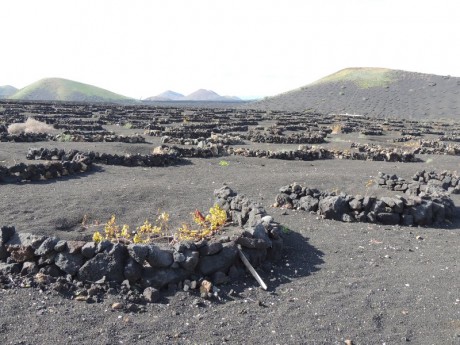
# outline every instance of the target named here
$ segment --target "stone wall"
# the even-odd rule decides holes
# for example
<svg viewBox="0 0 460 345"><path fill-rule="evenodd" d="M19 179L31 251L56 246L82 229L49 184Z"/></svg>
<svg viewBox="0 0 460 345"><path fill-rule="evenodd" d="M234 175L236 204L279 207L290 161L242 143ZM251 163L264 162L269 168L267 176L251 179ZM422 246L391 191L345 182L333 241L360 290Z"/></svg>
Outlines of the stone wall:
<svg viewBox="0 0 460 345"><path fill-rule="evenodd" d="M159 289L173 285L185 289L186 284L191 289L191 281L210 280L217 285L238 278L245 272L238 255L238 245L255 268L266 260L276 260L280 258L283 247L280 228L266 212L262 206L252 202L242 195L237 195L227 186L214 191L216 203L222 206L227 212L228 217L234 224L224 228L220 234L198 242L186 241L161 246L153 243L149 244L115 243L104 241L98 243L81 241L64 241L57 238L17 232L13 226L3 226L0 230L0 275L19 274L25 276L44 276L51 281L65 277L64 282L88 284L110 282L139 285L142 289Z"/></svg>
<svg viewBox="0 0 460 345"><path fill-rule="evenodd" d="M275 206L303 210L313 212L325 218L348 222L364 222L379 223L387 225L401 225L410 226L440 224L452 217L455 211L455 206L452 200L446 196L436 197L405 196L383 197L379 198L370 196L339 194L332 192L322 192L313 188L304 187L295 183L280 188L279 193L276 197Z"/></svg>
<svg viewBox="0 0 460 345"><path fill-rule="evenodd" d="M58 178L85 172L89 171L92 167L92 161L87 156L80 154L74 154L71 159L65 160L58 162L48 162L44 164L29 164L21 163L6 167L4 166L0 166L0 183L13 183L29 181L33 181L46 180Z"/></svg>
<svg viewBox="0 0 460 345"><path fill-rule="evenodd" d="M420 146L414 149L414 153L419 154L439 154L456 155L460 155L460 144L455 144L451 143L441 142L437 140L420 140L416 143Z"/></svg>
<svg viewBox="0 0 460 345"><path fill-rule="evenodd" d="M1 134L0 132L0 142L35 142L53 140L54 136L52 135L47 134L43 133L26 133L14 134L10 134L6 132L2 132Z"/></svg>
<svg viewBox="0 0 460 345"><path fill-rule="evenodd" d="M181 163L181 158L175 154L167 153L144 155L137 154L135 155L124 155L101 153L92 151L82 152L75 150L52 149L40 148L29 148L26 158L30 160L63 160L61 161L71 160L76 156L80 156L84 155L91 163L95 163L111 165L119 165L132 167L137 166L156 167L173 165Z"/></svg>
<svg viewBox="0 0 460 345"><path fill-rule="evenodd" d="M282 135L274 133L265 132L257 131L250 131L246 134L243 134L242 137L253 142L260 143L292 144L317 144L324 143L325 139L326 133L322 132L305 132L301 134L293 133L286 135Z"/></svg>
<svg viewBox="0 0 460 345"><path fill-rule="evenodd" d="M328 149L316 146L299 145L298 150L279 150L275 151L256 149L257 150L246 148L236 148L228 147L227 153L233 155L239 155L247 157L265 157L271 159L294 160L302 160L307 161L323 159L340 159L355 160L374 161L397 162L419 162L420 160L414 154L396 149L386 149L378 148L356 152L348 150L340 150Z"/></svg>

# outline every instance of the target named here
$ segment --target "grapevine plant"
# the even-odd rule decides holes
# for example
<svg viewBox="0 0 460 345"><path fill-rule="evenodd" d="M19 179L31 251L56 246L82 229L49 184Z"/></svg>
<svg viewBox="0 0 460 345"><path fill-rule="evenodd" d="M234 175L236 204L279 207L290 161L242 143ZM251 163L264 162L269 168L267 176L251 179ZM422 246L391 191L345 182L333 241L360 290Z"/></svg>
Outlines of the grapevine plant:
<svg viewBox="0 0 460 345"><path fill-rule="evenodd" d="M93 235L93 241L98 243L105 239L114 242L151 243L157 239L166 237L170 234L169 227L169 214L163 211L155 220L154 225L147 219L142 225L137 227L135 231L131 232L129 225L125 224L122 226L116 224L116 216L112 215L111 219L105 224L103 235L97 230ZM225 225L227 221L227 213L218 204L210 208L209 213L205 216L197 209L193 214L193 226L188 223L183 223L181 227L172 235L173 239L177 241L188 240L198 241L211 236L222 229Z"/></svg>

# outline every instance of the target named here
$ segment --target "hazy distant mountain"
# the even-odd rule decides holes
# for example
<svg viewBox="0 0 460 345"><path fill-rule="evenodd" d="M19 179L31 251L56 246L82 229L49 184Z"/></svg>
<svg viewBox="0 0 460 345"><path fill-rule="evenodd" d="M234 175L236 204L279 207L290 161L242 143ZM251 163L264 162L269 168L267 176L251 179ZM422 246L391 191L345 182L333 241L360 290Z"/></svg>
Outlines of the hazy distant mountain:
<svg viewBox="0 0 460 345"><path fill-rule="evenodd" d="M0 86L0 98L7 98L15 93L18 89L10 85L3 85L5 86Z"/></svg>
<svg viewBox="0 0 460 345"><path fill-rule="evenodd" d="M249 104L253 108L266 110L313 111L320 113L344 113L374 116L390 116L410 118L460 118L460 78L380 68L348 68L330 75L306 86Z"/></svg>
<svg viewBox="0 0 460 345"><path fill-rule="evenodd" d="M147 98L144 100L151 101L178 101L186 99L184 98L186 97L182 94L169 90L166 91L158 95Z"/></svg>
<svg viewBox="0 0 460 345"><path fill-rule="evenodd" d="M218 100L221 96L219 95L215 92L211 90L200 89L186 96L186 100L199 101L213 101Z"/></svg>
<svg viewBox="0 0 460 345"><path fill-rule="evenodd" d="M168 90L158 95L150 97L145 99L147 101L202 101L206 102L213 101L241 101L241 99L237 97L233 96L221 96L215 92L211 90L200 89L186 96L176 92Z"/></svg>
<svg viewBox="0 0 460 345"><path fill-rule="evenodd" d="M40 100L61 101L84 102L120 102L133 100L132 98L126 97L98 87L70 80L58 78L45 78L47 79L42 79L19 90L10 97L11 99L24 100Z"/></svg>

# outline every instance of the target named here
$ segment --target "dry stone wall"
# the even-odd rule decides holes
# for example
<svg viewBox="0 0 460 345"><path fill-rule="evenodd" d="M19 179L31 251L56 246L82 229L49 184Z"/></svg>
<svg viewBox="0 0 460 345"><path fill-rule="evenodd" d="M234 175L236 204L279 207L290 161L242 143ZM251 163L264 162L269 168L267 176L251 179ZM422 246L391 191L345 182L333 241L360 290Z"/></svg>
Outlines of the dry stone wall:
<svg viewBox="0 0 460 345"><path fill-rule="evenodd" d="M239 247L255 268L267 260L274 261L280 259L283 247L282 233L278 224L267 214L262 206L252 202L242 195L237 195L230 187L225 186L214 191L216 202L226 210L229 219L233 222L231 226L224 228L221 234L198 242L184 241L162 246L155 244L113 243L105 240L98 243L81 241L67 241L56 238L17 232L13 226L4 226L0 228L0 286L4 277L10 275L28 276L54 283L56 289L71 289L77 286L88 286L87 293L91 296L90 288L104 289L104 283L135 285L142 289L144 297L157 289L174 286L176 288L193 288L191 282L207 279L216 284L224 283L240 277L245 271L237 253Z"/></svg>
<svg viewBox="0 0 460 345"><path fill-rule="evenodd" d="M460 179L456 172L443 171L439 173L433 171L429 171L421 170L423 171L416 172L412 178L412 181L407 181L395 175L389 175L379 171L376 182L379 187L386 188L393 191L403 192L408 195L422 196L429 195L439 195L460 194Z"/></svg>
<svg viewBox="0 0 460 345"><path fill-rule="evenodd" d="M379 223L387 225L399 225L411 226L438 225L453 217L455 210L455 206L452 200L446 196L432 197L426 194L423 198L419 196L405 196L383 197L379 198L371 196L340 194L333 192L322 192L314 188L307 188L293 182L293 184L281 187L275 201L275 206L308 211L316 213L324 218L347 222L364 222Z"/></svg>

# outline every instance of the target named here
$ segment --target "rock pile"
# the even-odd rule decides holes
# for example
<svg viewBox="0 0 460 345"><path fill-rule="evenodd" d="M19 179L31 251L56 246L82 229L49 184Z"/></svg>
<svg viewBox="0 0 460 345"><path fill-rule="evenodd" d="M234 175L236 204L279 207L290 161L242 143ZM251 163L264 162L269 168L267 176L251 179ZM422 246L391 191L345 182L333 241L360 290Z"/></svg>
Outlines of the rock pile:
<svg viewBox="0 0 460 345"><path fill-rule="evenodd" d="M439 224L452 217L455 210L455 205L449 197L431 197L427 195L423 197L417 196L399 196L378 198L370 196L339 194L332 192L323 192L294 183L280 188L274 206L290 208L314 212L325 218L348 222L364 222L379 223L387 225L400 225L410 226Z"/></svg>
<svg viewBox="0 0 460 345"><path fill-rule="evenodd" d="M170 245L113 243L108 241L94 242L60 240L56 238L16 232L14 227L4 226L0 228L0 286L3 278L9 275L29 276L42 281L54 282L53 288L64 290L78 286L86 288L79 293L86 299L104 292L104 283L111 283L112 288L133 287L143 292L143 296L138 296L143 301L156 301L159 297L159 289L166 287L180 288L186 290L198 288L197 283L205 279L215 284L221 284L238 278L245 272L238 256L238 245L255 268L266 260L276 260L280 258L283 245L280 228L259 204L250 202L245 196L235 194L229 187L222 187L214 192L216 203L223 207L235 225L224 228L220 237L215 236L198 242L188 241L177 242Z"/></svg>

